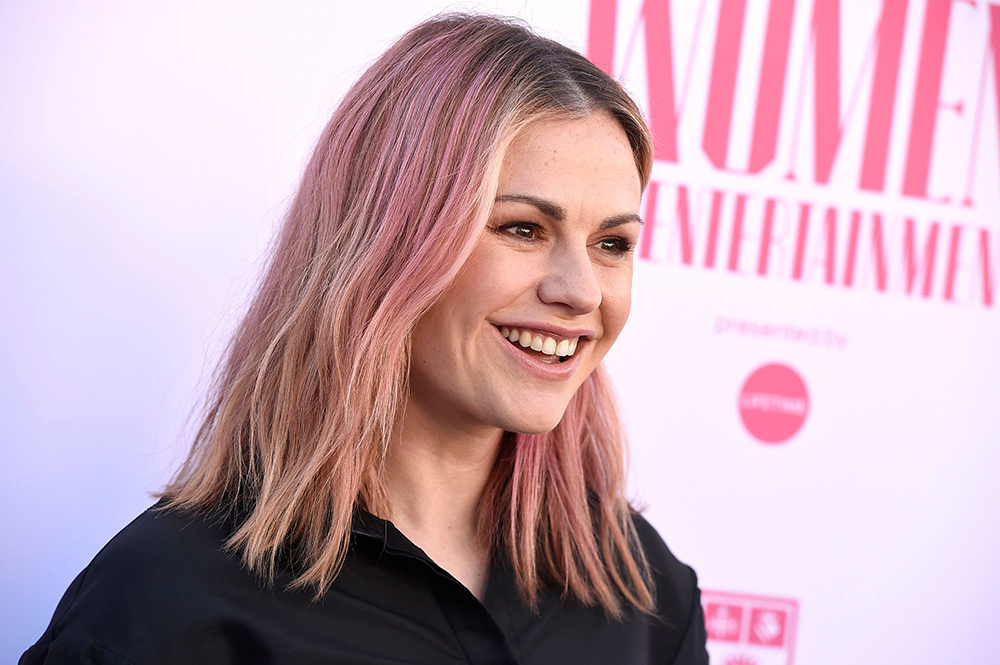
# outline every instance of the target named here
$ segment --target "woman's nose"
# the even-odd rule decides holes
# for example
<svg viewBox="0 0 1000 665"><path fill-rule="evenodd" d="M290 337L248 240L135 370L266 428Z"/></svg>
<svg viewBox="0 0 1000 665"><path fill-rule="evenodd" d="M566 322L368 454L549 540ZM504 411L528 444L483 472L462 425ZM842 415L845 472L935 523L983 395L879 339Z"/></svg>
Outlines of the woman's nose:
<svg viewBox="0 0 1000 665"><path fill-rule="evenodd" d="M602 290L586 246L574 247L564 246L553 251L550 255L550 263L548 272L538 286L538 296L545 303L563 305L576 314L583 314L596 310L602 303Z"/></svg>

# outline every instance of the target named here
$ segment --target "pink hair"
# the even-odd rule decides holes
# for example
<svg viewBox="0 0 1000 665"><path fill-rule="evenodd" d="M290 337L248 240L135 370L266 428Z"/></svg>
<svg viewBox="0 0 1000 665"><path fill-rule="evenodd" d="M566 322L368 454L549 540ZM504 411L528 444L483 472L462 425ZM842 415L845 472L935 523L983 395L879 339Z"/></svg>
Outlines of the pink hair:
<svg viewBox="0 0 1000 665"><path fill-rule="evenodd" d="M541 119L608 112L620 122L630 140L643 187L648 180L652 156L649 134L637 108L618 84L580 55L513 22L489 16L448 15L429 20L408 32L372 65L351 88L323 132L282 227L258 291L219 368L191 454L163 493L174 507L241 509L241 524L229 542L252 568L273 577L278 553L294 550L302 571L293 584L314 587L321 595L338 573L348 546L352 514L358 504L379 515L391 516L381 474L390 439L399 424L408 391L409 338L414 325L450 285L468 257L488 219L506 147L522 128ZM610 615L620 616L622 600L648 612L653 606L647 570L624 494L624 440L609 383L600 368L584 382L555 430L543 435L507 435L479 509L484 543L507 548L525 601L533 605L541 584L555 584L584 604L601 604Z"/></svg>

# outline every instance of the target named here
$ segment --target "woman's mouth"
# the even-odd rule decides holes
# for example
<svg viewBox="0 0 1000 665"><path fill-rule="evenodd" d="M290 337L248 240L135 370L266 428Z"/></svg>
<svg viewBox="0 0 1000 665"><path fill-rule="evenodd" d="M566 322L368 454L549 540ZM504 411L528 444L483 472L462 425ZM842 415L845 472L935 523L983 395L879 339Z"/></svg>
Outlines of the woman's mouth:
<svg viewBox="0 0 1000 665"><path fill-rule="evenodd" d="M526 329L521 329L504 326L498 326L501 333L511 344L518 347L524 352L546 363L561 363L569 359L576 352L579 338L559 338L543 333Z"/></svg>

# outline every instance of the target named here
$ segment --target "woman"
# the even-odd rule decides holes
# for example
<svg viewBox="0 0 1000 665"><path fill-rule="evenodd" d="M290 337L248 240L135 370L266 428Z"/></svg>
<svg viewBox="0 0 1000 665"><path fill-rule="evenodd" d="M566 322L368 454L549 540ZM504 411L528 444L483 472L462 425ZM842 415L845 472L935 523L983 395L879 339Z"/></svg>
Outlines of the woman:
<svg viewBox="0 0 1000 665"><path fill-rule="evenodd" d="M629 311L633 248L640 232L639 201L651 169L651 141L638 110L619 85L578 54L501 18L457 15L430 19L403 36L352 87L324 131L282 228L261 286L224 359L191 454L156 506L125 528L72 583L45 634L22 658L22 663L706 663L704 626L694 572L674 558L651 526L629 508L624 495L624 439L601 360L623 327Z"/></svg>

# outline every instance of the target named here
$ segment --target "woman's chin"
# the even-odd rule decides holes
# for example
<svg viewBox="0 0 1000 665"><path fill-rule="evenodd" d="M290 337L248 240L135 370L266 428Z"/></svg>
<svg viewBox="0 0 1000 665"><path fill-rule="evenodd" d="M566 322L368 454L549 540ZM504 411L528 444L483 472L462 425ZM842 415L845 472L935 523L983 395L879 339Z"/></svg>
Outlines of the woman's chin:
<svg viewBox="0 0 1000 665"><path fill-rule="evenodd" d="M523 434L545 434L554 429L560 422L565 412L565 405L560 409L513 414L507 420L503 428L507 431Z"/></svg>

